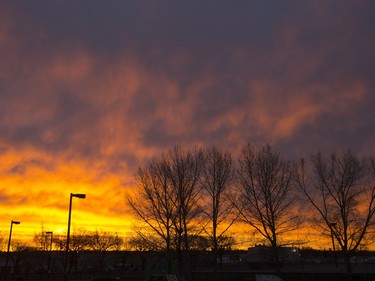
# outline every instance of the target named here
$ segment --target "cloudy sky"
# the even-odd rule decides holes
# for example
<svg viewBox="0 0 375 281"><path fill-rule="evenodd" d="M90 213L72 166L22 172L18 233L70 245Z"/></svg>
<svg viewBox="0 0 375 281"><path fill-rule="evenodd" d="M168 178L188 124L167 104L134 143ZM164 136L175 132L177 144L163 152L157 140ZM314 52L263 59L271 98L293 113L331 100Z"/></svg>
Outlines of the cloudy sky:
<svg viewBox="0 0 375 281"><path fill-rule="evenodd" d="M134 186L133 175L140 164L179 143L187 148L196 145L215 145L229 150L235 155L247 141L258 147L269 143L285 156L294 159L314 152L350 149L361 155L375 155L374 109L375 103L375 1L356 0L274 1L68 1L9 1L0 3L0 231L7 233L11 219L22 221L13 235L38 232L43 224L44 229L65 232L70 193L87 193L87 200L74 199L72 226L93 229L109 229L125 233L132 221L127 214L124 194Z"/></svg>

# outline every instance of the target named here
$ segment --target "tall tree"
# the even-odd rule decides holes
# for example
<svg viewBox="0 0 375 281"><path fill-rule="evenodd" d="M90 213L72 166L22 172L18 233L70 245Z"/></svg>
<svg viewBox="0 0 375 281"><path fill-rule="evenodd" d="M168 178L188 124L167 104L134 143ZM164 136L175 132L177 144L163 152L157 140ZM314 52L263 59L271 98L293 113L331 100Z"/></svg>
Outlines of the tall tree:
<svg viewBox="0 0 375 281"><path fill-rule="evenodd" d="M172 201L175 206L177 214L174 220L174 225L177 236L177 251L188 251L190 238L199 233L194 232L194 228L195 224L194 220L197 219L201 211L199 204L200 194L200 190L199 179L203 161L202 156L202 152L199 148L193 151L183 151L179 145L176 145L173 149L168 152L167 156L168 165L165 166L168 177L168 181L173 191L174 198Z"/></svg>
<svg viewBox="0 0 375 281"><path fill-rule="evenodd" d="M205 218L208 222L204 228L205 233L209 236L211 244L211 248L213 251L215 270L216 272L216 268L218 253L218 246L225 237L226 233L236 220L236 216L234 210L234 206L230 197L230 193L234 177L234 169L231 154L227 151L222 151L214 146L205 149L203 154L204 158L202 172L200 180L205 196L203 196L204 205L203 212Z"/></svg>
<svg viewBox="0 0 375 281"><path fill-rule="evenodd" d="M149 237L158 237L161 239L156 239L155 243L162 241L158 248L169 251L172 247L178 250L188 250L190 234L193 228L192 222L198 215L200 211L198 204L199 194L198 182L202 163L202 155L200 150L183 152L181 147L177 145L171 150L155 158L144 166L139 168L136 178L137 187L137 191L136 195L128 198L129 205L136 216L148 226L151 235L144 235L146 230L138 231L139 235L146 239Z"/></svg>
<svg viewBox="0 0 375 281"><path fill-rule="evenodd" d="M294 209L295 195L293 191L292 178L292 165L287 161L283 160L279 154L273 151L269 145L267 145L258 151L248 144L243 148L239 163L239 169L238 171L239 181L238 185L239 195L237 206L241 216L242 220L254 228L265 240L273 249L274 261L279 271L279 257L278 248L285 245L286 241L282 240L285 235L298 228L300 224L300 220Z"/></svg>
<svg viewBox="0 0 375 281"><path fill-rule="evenodd" d="M138 232L139 235L146 244L156 246L168 252L173 249L177 251L181 267L188 268L187 263L182 261L183 257L183 252L188 251L191 238L198 234L195 230L196 225L195 221L201 211L198 203L200 198L199 179L202 163L202 152L198 149L191 151L184 151L178 144L174 148L163 154L159 157L155 158L144 167L139 167L136 179L138 189L136 195L128 198L128 202L133 212L147 227Z"/></svg>
<svg viewBox="0 0 375 281"><path fill-rule="evenodd" d="M355 154L350 151L346 151L339 155L335 153L331 153L329 157L325 157L320 153L311 156L311 165L309 169L306 168L305 161L302 159L296 170L296 177L299 188L316 212L311 219L314 224L322 233L333 237L341 249L345 257L349 279L351 275L351 270L350 257L358 248L366 243L367 234L371 229L374 230L375 221L374 217L375 209L375 164L374 159L359 159Z"/></svg>
<svg viewBox="0 0 375 281"><path fill-rule="evenodd" d="M172 246L174 221L177 214L174 191L167 174L168 168L168 162L164 154L160 158L155 158L143 167L139 167L136 178L137 188L137 192L136 196L128 197L128 202L134 214L150 228L151 232L151 236L149 231L144 232L144 228L137 228L137 232L144 242L153 248L155 248L169 252Z"/></svg>

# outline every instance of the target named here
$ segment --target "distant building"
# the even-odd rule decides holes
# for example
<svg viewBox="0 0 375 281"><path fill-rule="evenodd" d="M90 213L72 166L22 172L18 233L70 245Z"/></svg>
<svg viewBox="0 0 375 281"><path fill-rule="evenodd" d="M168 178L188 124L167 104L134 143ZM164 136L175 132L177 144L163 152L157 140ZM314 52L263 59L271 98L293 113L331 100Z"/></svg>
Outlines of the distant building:
<svg viewBox="0 0 375 281"><path fill-rule="evenodd" d="M255 247L249 248L245 258L248 263L259 264L269 264L273 263L273 248L268 246L260 245L256 245ZM300 258L300 253L298 249L290 247L280 247L278 250L279 258L280 262L286 264L299 262Z"/></svg>

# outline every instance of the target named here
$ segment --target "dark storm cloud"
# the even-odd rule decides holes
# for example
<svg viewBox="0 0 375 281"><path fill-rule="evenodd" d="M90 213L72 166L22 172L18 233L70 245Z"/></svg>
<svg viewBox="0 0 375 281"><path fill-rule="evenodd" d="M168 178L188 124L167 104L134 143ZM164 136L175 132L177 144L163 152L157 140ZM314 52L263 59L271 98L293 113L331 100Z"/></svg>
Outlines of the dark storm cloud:
<svg viewBox="0 0 375 281"><path fill-rule="evenodd" d="M371 1L316 1L312 2L292 1L211 1L182 3L123 1L33 1L5 2L3 11L4 19L0 35L3 64L0 69L1 120L0 129L2 142L18 145L30 144L37 149L52 153L68 151L78 157L114 159L112 154L127 155L121 160L132 164L148 153L138 153L142 146L146 149L165 150L178 141L184 144L202 143L231 146L235 150L246 141L261 144L267 142L276 143L291 155L299 151L319 149L324 146L356 149L360 151L373 151L374 129L370 126L375 121L371 109L374 104L374 46L375 4ZM129 149L137 156L129 157Z"/></svg>
<svg viewBox="0 0 375 281"><path fill-rule="evenodd" d="M25 51L36 51L40 49L47 52L55 48L64 48L71 43L84 46L97 55L106 55L122 53L125 49L131 49L142 55L145 59L147 64L153 60L158 64L164 60L156 58L153 50L157 50L163 55L170 51L185 50L197 56L204 56L212 54L219 50L236 45L252 48L257 51L271 50L274 44L272 36L275 26L282 20L284 16L288 17L291 8L277 1L261 2L247 2L231 3L224 1L215 2L165 3L143 3L134 1L118 2L82 1L78 2L74 1L37 1L32 2L15 3L9 10L23 20L17 20L14 26L13 31L23 36L25 45ZM38 28L40 38L34 39L33 28Z"/></svg>

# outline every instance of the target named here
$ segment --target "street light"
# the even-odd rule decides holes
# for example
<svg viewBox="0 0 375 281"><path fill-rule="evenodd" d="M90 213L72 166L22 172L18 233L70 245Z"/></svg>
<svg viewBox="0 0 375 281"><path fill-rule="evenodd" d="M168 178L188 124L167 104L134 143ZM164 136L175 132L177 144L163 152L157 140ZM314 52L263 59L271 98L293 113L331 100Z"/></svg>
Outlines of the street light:
<svg viewBox="0 0 375 281"><path fill-rule="evenodd" d="M68 220L67 238L66 245L66 249L64 267L64 280L67 280L67 275L68 257L69 248L70 238L70 228L71 216L72 202L72 198L75 197L80 199L84 199L86 198L86 194L76 194L70 193L69 213Z"/></svg>
<svg viewBox="0 0 375 281"><path fill-rule="evenodd" d="M6 278L7 269L9 256L11 241L12 232L13 224L18 225L21 223L18 221L16 221L12 220L10 226L10 232L8 241L7 252L5 266L4 280L3 278L4 281Z"/></svg>
<svg viewBox="0 0 375 281"><path fill-rule="evenodd" d="M49 235L50 235L50 246L49 253L48 268L48 280L50 279L51 267L51 262L52 248L53 236L53 232L51 231L47 231L46 234Z"/></svg>
<svg viewBox="0 0 375 281"><path fill-rule="evenodd" d="M333 229L336 227L337 223L330 223L331 236L333 249L335 262L336 271L338 267L337 255L336 253L334 240Z"/></svg>

